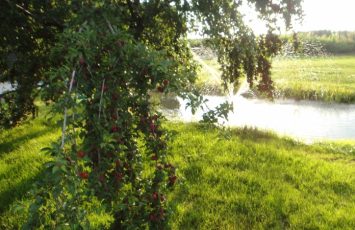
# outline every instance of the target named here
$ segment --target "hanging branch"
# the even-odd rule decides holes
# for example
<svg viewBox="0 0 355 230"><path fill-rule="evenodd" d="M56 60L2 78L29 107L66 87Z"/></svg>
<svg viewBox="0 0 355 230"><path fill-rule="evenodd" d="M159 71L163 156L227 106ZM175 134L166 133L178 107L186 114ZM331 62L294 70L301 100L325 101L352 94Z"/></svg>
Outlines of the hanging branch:
<svg viewBox="0 0 355 230"><path fill-rule="evenodd" d="M64 148L65 138L66 127L67 119L67 107L65 107L64 110L64 117L62 131L62 137L61 146L62 150ZM74 70L73 70L70 83L68 93L70 94L72 90L73 85L76 71Z"/></svg>

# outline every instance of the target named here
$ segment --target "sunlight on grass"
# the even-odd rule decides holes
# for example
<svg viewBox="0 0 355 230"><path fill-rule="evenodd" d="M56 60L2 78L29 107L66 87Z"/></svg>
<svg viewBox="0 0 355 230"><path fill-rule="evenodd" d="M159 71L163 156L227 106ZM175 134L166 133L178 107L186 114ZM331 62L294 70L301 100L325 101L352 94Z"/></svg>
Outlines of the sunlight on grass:
<svg viewBox="0 0 355 230"><path fill-rule="evenodd" d="M173 147L173 159L176 163L180 173L180 187L173 193L172 200L176 207L176 213L173 217L172 225L174 229L237 229L274 228L278 229L287 228L351 228L355 220L355 216L349 213L355 213L355 168L354 155L348 155L336 152L323 145L308 146L291 140L283 139L256 131L239 129L231 131L229 139L222 138L220 130L210 129L203 129L196 125L185 125L175 124L170 127L176 129L179 133Z"/></svg>
<svg viewBox="0 0 355 230"><path fill-rule="evenodd" d="M341 102L347 103L351 102L355 102L355 67L353 63L355 62L355 56L332 56L328 57L298 58L283 59L285 58L277 58L273 61L272 78L274 81L277 89L282 96L287 98L319 100Z"/></svg>
<svg viewBox="0 0 355 230"><path fill-rule="evenodd" d="M52 141L59 137L59 129L56 128L56 125L44 125L45 119L42 117L39 119L27 121L24 125L8 130L0 132L0 213L4 211L12 202L25 194L31 186L32 182L37 178L43 168L43 164L51 158L40 152L41 148L49 146Z"/></svg>

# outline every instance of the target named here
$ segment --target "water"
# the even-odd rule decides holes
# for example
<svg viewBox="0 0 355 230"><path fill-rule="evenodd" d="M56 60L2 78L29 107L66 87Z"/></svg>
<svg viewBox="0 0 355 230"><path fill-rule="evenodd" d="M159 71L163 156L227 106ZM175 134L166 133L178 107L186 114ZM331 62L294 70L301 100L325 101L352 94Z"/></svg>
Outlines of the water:
<svg viewBox="0 0 355 230"><path fill-rule="evenodd" d="M3 93L10 91L15 90L16 86L17 85L12 86L11 83L7 82L3 82L5 83L0 83L0 95Z"/></svg>
<svg viewBox="0 0 355 230"><path fill-rule="evenodd" d="M327 103L306 101L282 100L277 100L273 102L257 99L247 99L239 95L231 97L213 96L204 97L210 101L206 104L209 108L213 108L227 100L232 101L234 105L234 111L229 114L229 121L219 121L229 126L245 127L243 126L254 127L264 130L270 130L282 135L290 136L305 141L311 141L329 139L355 139L355 104L350 105L344 104ZM181 120L186 122L197 121L201 119L203 112L202 108L193 116L190 110L185 110L186 102L180 98L176 98L180 101L180 107L176 109L163 109L168 118Z"/></svg>

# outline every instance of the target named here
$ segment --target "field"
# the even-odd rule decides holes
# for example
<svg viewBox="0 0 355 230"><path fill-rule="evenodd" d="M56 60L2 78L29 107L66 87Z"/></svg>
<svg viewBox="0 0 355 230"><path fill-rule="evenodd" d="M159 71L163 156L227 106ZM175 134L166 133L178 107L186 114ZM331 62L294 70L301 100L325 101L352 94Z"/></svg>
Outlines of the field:
<svg viewBox="0 0 355 230"><path fill-rule="evenodd" d="M351 141L342 143L328 143L307 145L285 138L280 138L272 134L248 129L240 129L224 130L202 126L197 124L166 123L169 129L177 131L175 140L171 145L171 159L178 168L178 185L169 197L174 213L170 222L173 229L253 229L266 228L281 229L285 228L332 229L336 228L353 229L355 225L355 143ZM25 213L18 215L14 214L14 201L24 199L33 181L39 178L44 163L51 159L41 154L40 149L59 136L59 131L54 124L45 122L42 111L41 117L9 131L1 131L0 137L0 229L15 229L23 220Z"/></svg>
<svg viewBox="0 0 355 230"><path fill-rule="evenodd" d="M273 61L272 76L276 89L276 96L282 98L290 98L299 100L303 99L318 100L332 102L355 103L355 56L330 56L328 57L286 58L275 58ZM220 86L218 81L209 74L206 70L202 68L199 75L198 85L203 85L207 88L216 88L208 92L219 92L216 94L222 94L223 90ZM218 69L218 63L214 60L206 60L205 63L212 68Z"/></svg>
<svg viewBox="0 0 355 230"><path fill-rule="evenodd" d="M274 80L277 90L281 97L300 99L305 99L329 101L348 103L355 103L355 56L331 56L329 57L322 57L304 58L292 59L278 58L273 61L272 78Z"/></svg>

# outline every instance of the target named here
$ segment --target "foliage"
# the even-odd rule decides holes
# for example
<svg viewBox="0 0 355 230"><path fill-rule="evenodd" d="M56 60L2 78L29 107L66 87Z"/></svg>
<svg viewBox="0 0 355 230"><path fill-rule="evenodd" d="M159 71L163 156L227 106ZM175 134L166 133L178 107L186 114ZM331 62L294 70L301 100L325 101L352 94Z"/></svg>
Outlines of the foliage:
<svg viewBox="0 0 355 230"><path fill-rule="evenodd" d="M300 49L296 53L300 54L304 54L310 56L317 56L327 54L343 55L355 53L355 32L343 31L334 32L325 30L320 31L300 32L297 33L298 39L300 43ZM289 44L294 38L290 35L285 35L281 37L285 45Z"/></svg>
<svg viewBox="0 0 355 230"><path fill-rule="evenodd" d="M270 57L280 49L280 40L273 33L275 27L274 22L277 17L283 16L288 27L292 16L301 14L300 0L283 0L275 4L269 1L246 1L253 5L270 27L269 34L258 38L245 26L239 9L240 1L225 0L214 2L208 0L190 1L119 1L101 0L99 1L67 1L70 20L66 20L65 29L56 37L57 41L51 50L50 65L42 84L45 90L42 95L48 102L55 101L54 112L63 113L61 142L53 143L51 148L45 150L53 156L53 161L48 163L43 180L39 182L33 193L37 198L29 209L29 218L26 226L30 228L64 228L64 226L87 227L90 222L87 214L90 210L85 205L92 199L101 204L98 212L111 213L114 217L112 224L110 217L103 225L111 225L113 229L130 228L165 228L168 222L169 212L165 197L167 192L177 181L175 167L167 161L169 134L162 126L163 117L153 108L150 98L152 92L163 93L174 93L185 98L190 98L192 107L198 107L203 100L194 89L193 84L196 77L196 66L189 51L186 40L187 27L197 21L201 23L204 33L211 38L211 43L217 47L218 59L222 66L222 76L225 86L236 83L244 70L251 85L259 78L258 87L270 95L273 88L270 76ZM226 115L229 105L220 106L221 111L211 115Z"/></svg>
<svg viewBox="0 0 355 230"><path fill-rule="evenodd" d="M44 71L48 69L49 64L48 57L49 51L56 40L56 35L63 30L65 21L69 17L70 13L68 5L68 1L44 1L40 0L22 1L17 1L4 0L0 2L1 12L0 17L0 82L10 82L16 84L16 91L8 95L2 97L2 101L1 108L7 107L8 116L0 116L0 128L12 126L16 125L30 113L35 114L34 98L39 94L37 89L44 76Z"/></svg>

